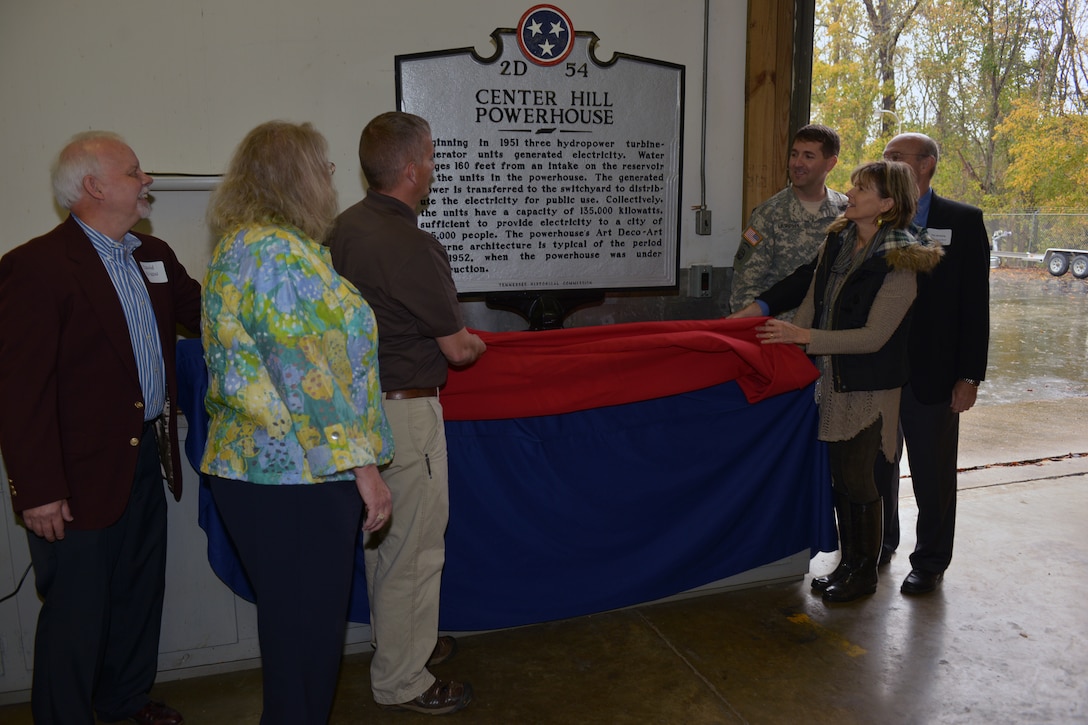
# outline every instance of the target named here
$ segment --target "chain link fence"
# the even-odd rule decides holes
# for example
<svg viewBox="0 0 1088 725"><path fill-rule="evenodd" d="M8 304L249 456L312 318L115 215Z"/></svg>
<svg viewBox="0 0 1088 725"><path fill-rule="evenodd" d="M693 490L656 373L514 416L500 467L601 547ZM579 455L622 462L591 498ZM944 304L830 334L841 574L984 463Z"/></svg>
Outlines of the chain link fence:
<svg viewBox="0 0 1088 725"><path fill-rule="evenodd" d="M1071 248L1088 250L1088 212L1053 212L1027 211L984 213L985 223L991 239L991 249L995 251L1039 255L1037 260L1005 257L1001 259L1001 266L1029 266L1038 264L1047 248Z"/></svg>

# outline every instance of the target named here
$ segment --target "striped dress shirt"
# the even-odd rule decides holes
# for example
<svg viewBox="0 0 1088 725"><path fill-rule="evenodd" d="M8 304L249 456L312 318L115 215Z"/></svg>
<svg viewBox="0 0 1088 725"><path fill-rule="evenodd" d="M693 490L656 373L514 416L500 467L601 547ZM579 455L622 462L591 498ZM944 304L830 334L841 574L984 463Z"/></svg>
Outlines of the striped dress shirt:
<svg viewBox="0 0 1088 725"><path fill-rule="evenodd" d="M145 407L145 421L153 420L163 413L166 394L165 375L161 342L158 331L156 318L141 270L131 253L142 244L139 239L130 233L119 243L93 229L73 215L86 234L99 255L116 290L125 315L139 376Z"/></svg>

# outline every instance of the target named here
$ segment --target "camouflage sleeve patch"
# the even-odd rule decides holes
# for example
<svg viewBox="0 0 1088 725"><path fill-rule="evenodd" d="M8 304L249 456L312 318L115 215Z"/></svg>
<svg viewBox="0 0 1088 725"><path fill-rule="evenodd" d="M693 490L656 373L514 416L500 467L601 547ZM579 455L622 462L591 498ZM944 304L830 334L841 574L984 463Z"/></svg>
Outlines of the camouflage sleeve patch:
<svg viewBox="0 0 1088 725"><path fill-rule="evenodd" d="M744 240L753 247L759 245L763 240L763 236L756 231L754 227L749 226L742 235Z"/></svg>

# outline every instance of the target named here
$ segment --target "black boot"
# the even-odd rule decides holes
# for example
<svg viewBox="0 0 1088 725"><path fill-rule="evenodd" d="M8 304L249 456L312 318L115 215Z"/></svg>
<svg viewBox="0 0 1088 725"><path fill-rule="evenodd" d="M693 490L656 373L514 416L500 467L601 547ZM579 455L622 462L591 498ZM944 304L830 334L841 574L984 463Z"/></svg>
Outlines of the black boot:
<svg viewBox="0 0 1088 725"><path fill-rule="evenodd" d="M852 557L856 555L848 546L850 539L852 508L848 498L844 495L836 492L834 498L834 506L838 522L838 528L840 560L835 570L828 575L812 578L810 587L817 592L824 592L830 584L846 576L851 567Z"/></svg>
<svg viewBox="0 0 1088 725"><path fill-rule="evenodd" d="M878 579L877 569L882 541L883 522L882 501L878 499L873 502L862 504L851 504L851 517L853 540L853 548L856 552L854 564L845 577L829 585L825 590L823 596L824 600L830 602L849 602L864 596L870 595L876 591Z"/></svg>
<svg viewBox="0 0 1088 725"><path fill-rule="evenodd" d="M881 454L877 455L874 470L874 477L877 488L883 502L883 540L878 566L883 567L889 564L894 556L900 540L900 529L898 517L899 477L899 460L901 456L902 440L900 435L899 450L894 461L889 461Z"/></svg>

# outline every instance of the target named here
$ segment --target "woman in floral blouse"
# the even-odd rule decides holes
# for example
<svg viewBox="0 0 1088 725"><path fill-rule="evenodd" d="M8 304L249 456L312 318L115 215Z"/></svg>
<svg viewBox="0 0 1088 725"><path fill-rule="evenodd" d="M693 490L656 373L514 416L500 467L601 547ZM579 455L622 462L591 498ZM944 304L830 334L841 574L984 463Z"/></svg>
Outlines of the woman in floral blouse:
<svg viewBox="0 0 1088 725"><path fill-rule="evenodd" d="M364 531L380 530L391 513L391 496L377 469L393 457L393 440L380 403L375 316L354 287L334 271L323 241L338 211L325 139L311 126L273 121L254 128L239 145L209 208L209 223L220 236L202 289L203 341L209 377L206 405L210 417L208 441L200 469L210 477L213 496L256 594L264 689L262 723L326 723L336 684L344 636L357 536L365 505Z"/></svg>

